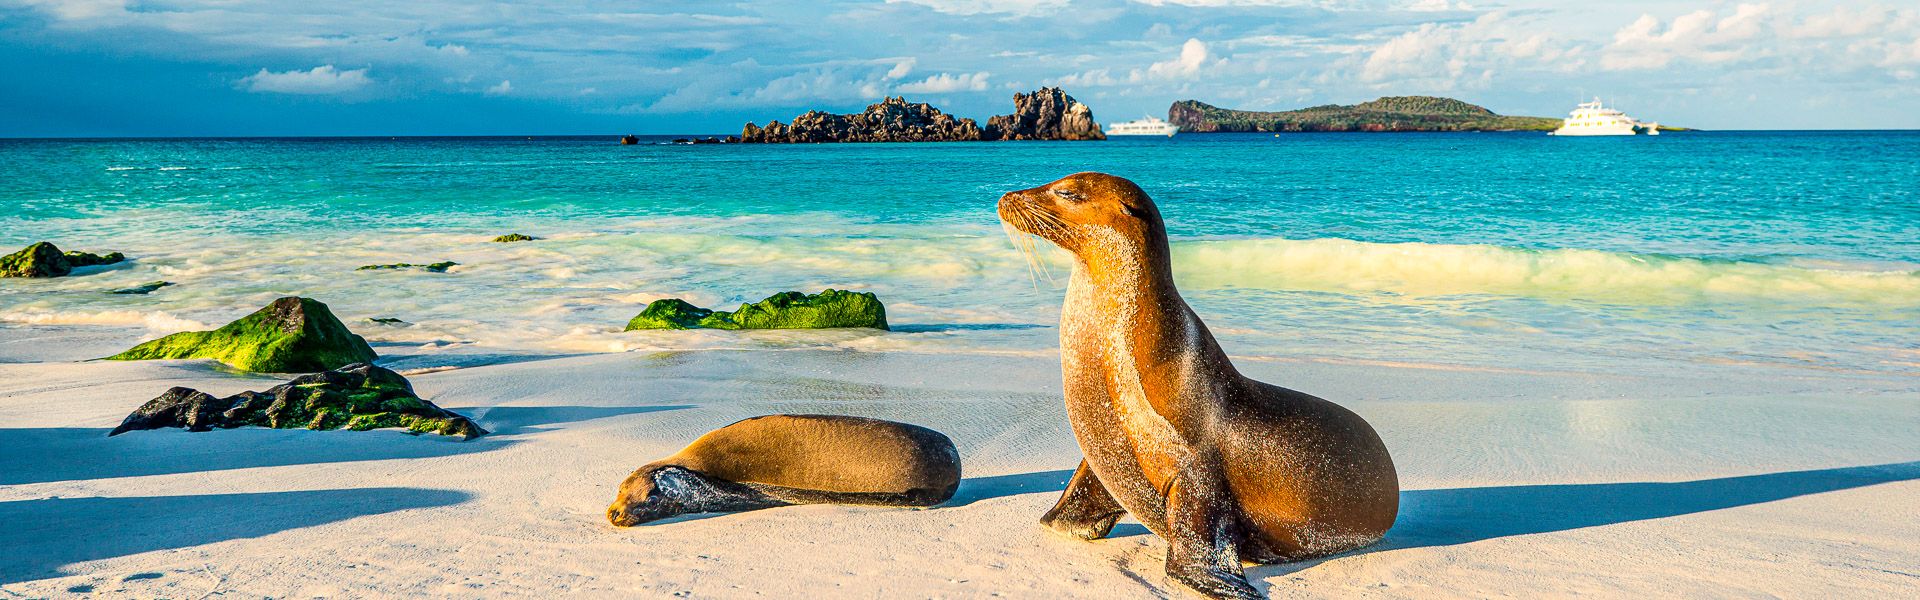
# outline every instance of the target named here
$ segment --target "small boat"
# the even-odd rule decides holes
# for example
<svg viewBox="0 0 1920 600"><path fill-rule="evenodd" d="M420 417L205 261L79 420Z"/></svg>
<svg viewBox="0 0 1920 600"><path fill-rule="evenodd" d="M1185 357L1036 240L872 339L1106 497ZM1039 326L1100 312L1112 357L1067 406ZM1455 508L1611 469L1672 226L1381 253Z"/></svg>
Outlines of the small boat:
<svg viewBox="0 0 1920 600"><path fill-rule="evenodd" d="M1557 136L1610 136L1659 135L1659 124L1655 122L1644 122L1638 121L1616 109L1605 107L1598 97L1592 102L1578 104L1559 128L1548 133Z"/></svg>
<svg viewBox="0 0 1920 600"><path fill-rule="evenodd" d="M1109 136L1137 136L1162 135L1170 137L1179 131L1178 127L1164 120L1150 116L1139 120L1109 124L1103 133Z"/></svg>

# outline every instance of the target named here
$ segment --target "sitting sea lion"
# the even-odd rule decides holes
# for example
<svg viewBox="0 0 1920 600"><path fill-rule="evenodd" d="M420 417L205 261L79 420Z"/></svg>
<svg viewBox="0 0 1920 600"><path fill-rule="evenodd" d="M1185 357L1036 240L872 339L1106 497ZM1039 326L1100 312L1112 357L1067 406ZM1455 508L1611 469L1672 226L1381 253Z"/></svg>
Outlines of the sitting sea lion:
<svg viewBox="0 0 1920 600"><path fill-rule="evenodd" d="M1301 560L1356 549L1379 540L1395 521L1398 504L1398 478L1384 443L1364 419L1331 401L1243 377L1175 288L1166 231L1156 204L1132 181L1101 173L1080 173L1040 187L1005 194L998 203L998 216L1012 228L1047 240L1073 253L1074 261L1061 319L1062 366L1068 415L1084 458L1058 503L1041 520L1052 529L1087 540L1105 536L1123 513L1129 513L1170 544L1165 566L1170 577L1210 598L1262 598L1245 578L1241 561L1260 563Z"/></svg>
<svg viewBox="0 0 1920 600"><path fill-rule="evenodd" d="M824 415L771 415L746 419L707 433L673 456L643 466L625 480L607 515L612 524L624 527L686 513L746 511L793 504L834 503L903 506L933 506L953 497L962 473L955 445L943 433L915 425L860 417Z"/></svg>

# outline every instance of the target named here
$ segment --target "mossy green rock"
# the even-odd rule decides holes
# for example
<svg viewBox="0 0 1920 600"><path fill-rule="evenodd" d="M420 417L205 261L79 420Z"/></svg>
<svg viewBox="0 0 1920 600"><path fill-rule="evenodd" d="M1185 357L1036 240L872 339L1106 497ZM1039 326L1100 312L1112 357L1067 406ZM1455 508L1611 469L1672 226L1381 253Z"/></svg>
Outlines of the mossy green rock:
<svg viewBox="0 0 1920 600"><path fill-rule="evenodd" d="M356 270L382 270L416 268L422 269L431 272L444 273L451 267L459 264L451 261L444 261L435 263L424 264L401 263L377 265L367 265L356 268Z"/></svg>
<svg viewBox="0 0 1920 600"><path fill-rule="evenodd" d="M884 307L874 294L829 289L817 294L810 295L792 291L779 293L759 302L743 305L736 311L716 311L698 307L679 299L666 299L655 301L628 323L626 330L711 328L732 330L751 329L888 328Z"/></svg>
<svg viewBox="0 0 1920 600"><path fill-rule="evenodd" d="M107 359L112 360L211 358L240 369L258 372L294 373L323 371L355 363L368 362L378 357L361 336L353 334L321 302L301 297L283 297L254 313L213 331L178 333L145 343Z"/></svg>
<svg viewBox="0 0 1920 600"><path fill-rule="evenodd" d="M107 435L111 436L135 430L179 427L194 431L252 426L286 429L304 428L313 430L403 428L415 433L433 433L470 439L489 433L468 418L446 410L416 396L406 378L390 370L360 362L337 369L302 376L263 392L246 392L220 399L189 388L175 387L138 408Z"/></svg>
<svg viewBox="0 0 1920 600"><path fill-rule="evenodd" d="M103 255L75 251L62 253L53 243L43 241L32 244L21 250L0 258L0 277L59 277L68 275L74 268L118 263L125 259L121 253L114 252Z"/></svg>
<svg viewBox="0 0 1920 600"><path fill-rule="evenodd" d="M517 233L504 235L494 238L491 242L504 243L528 241L534 241L540 239L535 237Z"/></svg>

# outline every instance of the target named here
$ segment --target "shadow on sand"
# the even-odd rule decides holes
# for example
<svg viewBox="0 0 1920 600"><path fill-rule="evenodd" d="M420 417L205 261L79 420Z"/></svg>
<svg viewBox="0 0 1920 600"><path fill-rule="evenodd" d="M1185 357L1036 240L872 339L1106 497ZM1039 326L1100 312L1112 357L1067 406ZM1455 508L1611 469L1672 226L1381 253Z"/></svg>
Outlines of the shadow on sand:
<svg viewBox="0 0 1920 600"><path fill-rule="evenodd" d="M433 435L411 435L398 431L329 431L281 430L249 427L194 433L179 429L136 431L108 438L106 428L22 428L0 429L0 480L1 485L187 473L263 467L378 460L431 458L498 450L520 443L512 435L539 431L566 423L617 416L687 408L682 406L609 407L551 406L543 407L498 407L471 411L477 423L494 433L469 441Z"/></svg>
<svg viewBox="0 0 1920 600"><path fill-rule="evenodd" d="M1920 479L1920 461L1865 466L1783 472L1668 483L1643 482L1479 487L1403 491L1399 520L1383 541L1359 553L1462 544L1498 538L1554 532L1679 516L1777 501L1802 496ZM1071 469L964 479L957 494L944 507L965 506L984 499L1039 492L1056 493L1063 490ZM1309 562L1272 566L1262 569L1295 569L1316 563Z"/></svg>
<svg viewBox="0 0 1920 600"><path fill-rule="evenodd" d="M498 435L509 435L549 430L555 425L593 420L611 417L695 408L691 405L666 405L661 406L611 407L585 406L502 406L472 410L474 420Z"/></svg>
<svg viewBox="0 0 1920 600"><path fill-rule="evenodd" d="M459 491L411 488L371 488L181 496L57 498L0 502L0 549L0 582L15 582L63 575L58 569L70 564L160 550L181 548L254 537L366 516L420 508L447 506L466 501L470 495Z"/></svg>
<svg viewBox="0 0 1920 600"><path fill-rule="evenodd" d="M1667 483L1650 482L1511 486L1403 491L1399 523L1373 551L1462 544L1504 537L1554 532L1685 515L1764 503L1808 495L1920 479L1920 461L1855 467L1783 472Z"/></svg>
<svg viewBox="0 0 1920 600"><path fill-rule="evenodd" d="M993 498L1041 492L1057 493L1065 489L1066 484L1073 473L1072 469L984 477L964 478L952 498L938 507L949 508L966 506L978 501Z"/></svg>

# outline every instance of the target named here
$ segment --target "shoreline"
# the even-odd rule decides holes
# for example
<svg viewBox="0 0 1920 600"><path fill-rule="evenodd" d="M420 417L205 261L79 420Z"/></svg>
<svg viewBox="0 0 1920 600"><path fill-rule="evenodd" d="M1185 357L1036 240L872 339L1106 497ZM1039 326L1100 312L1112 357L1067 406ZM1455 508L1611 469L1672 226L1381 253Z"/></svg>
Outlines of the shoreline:
<svg viewBox="0 0 1920 600"><path fill-rule="evenodd" d="M694 597L929 595L947 597L1152 597L1176 593L1158 569L1162 542L1125 522L1111 539L1088 544L1057 537L1035 523L1079 457L1060 405L1057 363L1049 358L853 350L697 350L534 357L410 376L423 398L469 416L496 433L467 443L398 433L243 429L197 433L169 430L103 436L127 411L173 384L224 394L274 385L279 377L230 373L204 361L0 362L0 435L17 451L1 461L0 514L17 525L0 538L36 549L0 560L0 590L27 595L63 595L76 586L122 595L456 595L490 597L567 593L596 597L689 593ZM1920 524L1900 516L1920 485L1920 385L1906 377L1794 376L1758 378L1735 368L1717 378L1445 371L1305 362L1242 361L1247 374L1340 401L1377 425L1401 468L1405 509L1384 543L1360 552L1312 562L1250 568L1256 585L1277 596L1548 594L1579 590L1617 595L1898 595L1916 584L1899 567L1920 561ZM674 520L622 530L606 525L603 509L626 472L734 419L773 412L814 412L891 418L928 426L952 436L962 452L965 479L953 502L923 510L816 505ZM0 326L0 353L19 359L23 329ZM381 363L419 361L396 347Z"/></svg>

